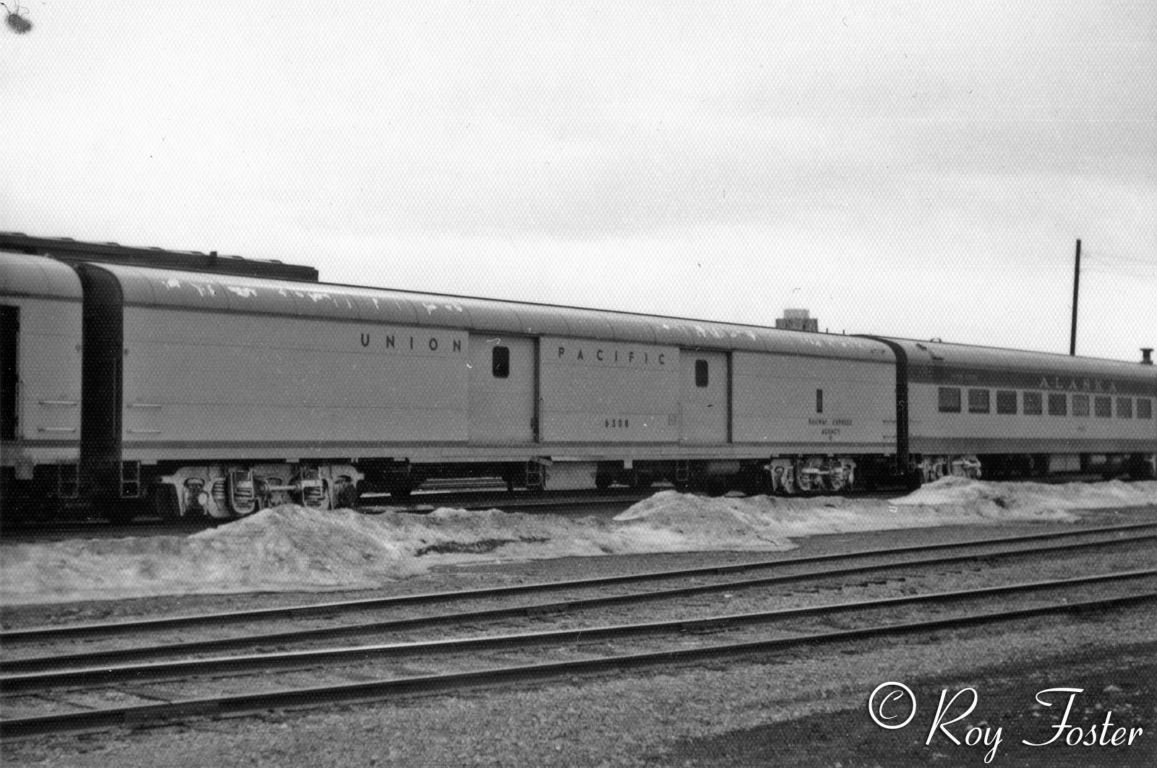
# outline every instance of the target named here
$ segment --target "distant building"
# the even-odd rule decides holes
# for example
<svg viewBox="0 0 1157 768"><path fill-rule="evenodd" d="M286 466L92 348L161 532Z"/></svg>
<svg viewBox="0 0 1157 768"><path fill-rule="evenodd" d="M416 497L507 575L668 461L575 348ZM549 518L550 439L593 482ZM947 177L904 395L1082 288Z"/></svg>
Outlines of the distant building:
<svg viewBox="0 0 1157 768"><path fill-rule="evenodd" d="M806 309L785 309L783 318L776 319L775 326L778 329L782 329L811 332L818 332L818 319L809 318L809 311Z"/></svg>

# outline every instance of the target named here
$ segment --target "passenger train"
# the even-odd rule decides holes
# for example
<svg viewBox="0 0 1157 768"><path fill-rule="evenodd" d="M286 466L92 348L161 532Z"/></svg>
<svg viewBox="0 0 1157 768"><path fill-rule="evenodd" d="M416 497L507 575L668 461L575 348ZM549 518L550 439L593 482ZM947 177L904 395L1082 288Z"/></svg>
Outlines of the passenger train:
<svg viewBox="0 0 1157 768"><path fill-rule="evenodd" d="M512 487L563 489L670 481L675 487L794 494L841 491L898 482L911 486L945 475L1025 476L1074 471L1152 476L1157 448L1157 369L1149 365L927 341L789 331L754 326L322 283L313 268L269 262L0 233L0 511L6 520L89 504L115 517L151 511L167 517L233 518L288 501L320 509L354 506L363 491L405 496L431 478L500 476Z"/></svg>

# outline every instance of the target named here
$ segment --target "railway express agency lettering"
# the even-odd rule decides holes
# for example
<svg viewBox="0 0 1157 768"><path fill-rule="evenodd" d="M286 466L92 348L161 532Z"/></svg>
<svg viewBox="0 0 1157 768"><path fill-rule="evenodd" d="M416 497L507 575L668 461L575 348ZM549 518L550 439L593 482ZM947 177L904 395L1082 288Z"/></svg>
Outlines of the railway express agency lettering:
<svg viewBox="0 0 1157 768"><path fill-rule="evenodd" d="M370 351L383 353L455 355L463 353L465 346L465 337L459 334L431 332L423 329L374 328L360 331L357 338L359 347Z"/></svg>
<svg viewBox="0 0 1157 768"><path fill-rule="evenodd" d="M826 437L830 440L841 434L841 427L852 427L854 422L853 419L847 418L807 418L808 425L812 427L820 427L819 431L820 435Z"/></svg>

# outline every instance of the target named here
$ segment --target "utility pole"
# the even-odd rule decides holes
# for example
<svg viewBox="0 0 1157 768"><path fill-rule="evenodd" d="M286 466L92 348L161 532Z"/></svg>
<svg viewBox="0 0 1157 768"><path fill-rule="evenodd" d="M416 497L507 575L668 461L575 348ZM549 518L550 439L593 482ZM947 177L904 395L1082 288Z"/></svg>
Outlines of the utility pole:
<svg viewBox="0 0 1157 768"><path fill-rule="evenodd" d="M1073 290L1072 315L1070 349L1070 356L1075 356L1076 352L1077 326L1080 271L1081 251L1081 240L1077 238L1076 245L1076 250L1074 276Z"/></svg>

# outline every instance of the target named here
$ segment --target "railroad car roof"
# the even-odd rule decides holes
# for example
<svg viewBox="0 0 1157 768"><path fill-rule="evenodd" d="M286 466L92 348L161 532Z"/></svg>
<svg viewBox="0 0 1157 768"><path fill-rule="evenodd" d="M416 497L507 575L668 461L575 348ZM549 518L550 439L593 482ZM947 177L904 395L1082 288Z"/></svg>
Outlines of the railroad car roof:
<svg viewBox="0 0 1157 768"><path fill-rule="evenodd" d="M169 271L119 265L96 264L119 280L126 305L187 308L196 310L335 319L339 320L472 330L488 333L585 338L697 348L727 349L864 360L892 363L892 352L881 342L860 337L797 332L770 328L578 308L319 283L301 283L277 280Z"/></svg>
<svg viewBox="0 0 1157 768"><path fill-rule="evenodd" d="M43 257L0 251L0 295L46 297L79 301L82 297L82 288L79 278L72 268L58 261Z"/></svg>
<svg viewBox="0 0 1157 768"><path fill-rule="evenodd" d="M1052 353L902 339L890 339L902 347L907 354L910 366L919 369L930 369L934 366L942 366L948 369L1011 370L1042 375L1075 378L1104 378L1125 379L1150 382L1157 393L1157 367L1122 361L1083 357Z"/></svg>
<svg viewBox="0 0 1157 768"><path fill-rule="evenodd" d="M30 255L46 256L71 264L87 262L118 263L177 270L257 276L288 280L317 281L318 271L310 266L289 264L276 260L249 259L232 255L219 255L215 252L177 251L155 247L126 246L113 242L92 242L78 241L71 238L52 238L27 235L23 233L0 231L0 249Z"/></svg>

